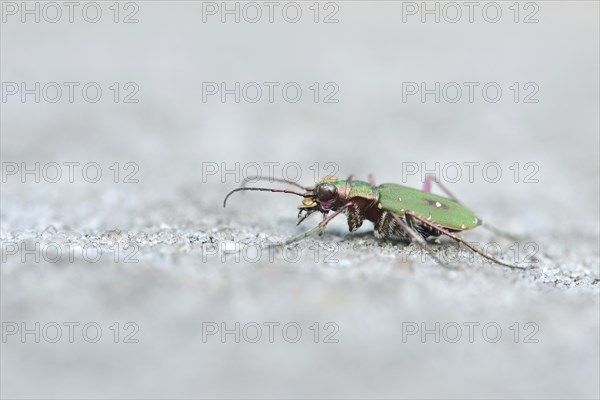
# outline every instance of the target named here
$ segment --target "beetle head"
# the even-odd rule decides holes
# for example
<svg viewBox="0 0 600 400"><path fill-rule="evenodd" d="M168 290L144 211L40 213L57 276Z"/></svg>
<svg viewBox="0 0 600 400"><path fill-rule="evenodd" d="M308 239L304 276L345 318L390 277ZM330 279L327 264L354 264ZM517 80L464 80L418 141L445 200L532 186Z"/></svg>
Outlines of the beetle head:
<svg viewBox="0 0 600 400"><path fill-rule="evenodd" d="M310 194L310 197L306 197L298 207L300 211L298 215L299 220L298 224L301 222L314 212L319 211L325 214L328 212L338 203L340 196L338 187L334 184L340 180L336 177L328 176L316 184L314 188L308 188L307 194Z"/></svg>

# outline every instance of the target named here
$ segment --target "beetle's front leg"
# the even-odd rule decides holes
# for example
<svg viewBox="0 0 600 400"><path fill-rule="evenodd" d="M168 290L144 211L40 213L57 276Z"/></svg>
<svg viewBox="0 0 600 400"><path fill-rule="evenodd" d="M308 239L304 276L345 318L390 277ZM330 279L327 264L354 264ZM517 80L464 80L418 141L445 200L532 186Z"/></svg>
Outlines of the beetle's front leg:
<svg viewBox="0 0 600 400"><path fill-rule="evenodd" d="M322 211L323 217L322 224L325 221L329 212L330 211ZM318 235L321 237L323 235L324 231L325 230L321 230Z"/></svg>
<svg viewBox="0 0 600 400"><path fill-rule="evenodd" d="M284 246L288 245L292 243L297 242L306 238L316 233L324 230L328 223L343 212L354 204L351 200L343 206L338 210L331 215L324 218L322 222L315 227L304 233L283 242L278 243L277 245Z"/></svg>

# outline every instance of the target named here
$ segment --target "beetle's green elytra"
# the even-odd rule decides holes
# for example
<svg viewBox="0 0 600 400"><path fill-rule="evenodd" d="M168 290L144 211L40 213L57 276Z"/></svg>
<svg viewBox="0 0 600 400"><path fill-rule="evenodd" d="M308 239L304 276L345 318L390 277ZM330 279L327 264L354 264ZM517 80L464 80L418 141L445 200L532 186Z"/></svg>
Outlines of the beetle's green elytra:
<svg viewBox="0 0 600 400"><path fill-rule="evenodd" d="M379 186L379 208L388 210L403 216L406 210L413 212L437 225L450 229L459 231L472 229L476 227L480 224L479 218L472 212L460 204L450 199L441 196L392 183L387 183Z"/></svg>
<svg viewBox="0 0 600 400"><path fill-rule="evenodd" d="M427 245L426 238L445 235L462 244L490 261L513 268L522 268L486 254L454 234L472 229L482 224L481 219L459 202L457 198L449 192L442 183L433 176L427 176L423 191L393 183L377 185L371 175L368 182L357 180L353 174L348 179L342 180L334 176L328 176L319 181L312 187L305 187L289 180L260 177L248 178L241 187L233 190L225 197L223 204L224 208L228 198L237 191L252 190L295 194L304 198L299 208L298 224L317 211L323 214L323 221L310 230L280 244L286 245L299 241L324 230L329 222L342 213L346 214L350 232L357 230L363 223L365 219L374 223L374 235L379 238L404 239L414 241L425 249ZM285 183L304 189L303 193L290 190L280 189L245 187L245 183L250 180L267 180ZM438 184L449 197L444 197L430 192L431 182Z"/></svg>

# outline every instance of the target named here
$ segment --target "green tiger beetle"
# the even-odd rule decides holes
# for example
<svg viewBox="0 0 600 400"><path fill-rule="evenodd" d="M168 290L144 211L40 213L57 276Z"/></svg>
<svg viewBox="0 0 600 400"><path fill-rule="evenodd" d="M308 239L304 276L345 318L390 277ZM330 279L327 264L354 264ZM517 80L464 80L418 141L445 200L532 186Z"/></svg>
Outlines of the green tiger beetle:
<svg viewBox="0 0 600 400"><path fill-rule="evenodd" d="M263 191L294 194L304 198L299 208L297 225L317 211L323 213L323 220L318 225L306 232L283 242L278 245L288 245L306 238L318 232L322 234L329 222L342 213L347 214L348 229L352 232L358 229L366 219L374 223L374 233L376 238L414 241L427 252L428 245L425 239L444 235L460 243L481 256L495 263L512 268L525 268L490 256L455 234L458 232L467 231L482 225L497 234L513 238L490 225L486 224L464 205L434 176L428 175L425 182L423 191L393 183L376 184L372 174L368 178L368 182L358 180L354 174L347 179L342 180L334 176L328 176L316 183L314 187L306 187L289 180L258 176L244 179L242 186L229 192L223 202L223 208L231 194L240 191ZM248 181L265 180L292 185L304 190L304 193L283 189L244 187ZM436 183L444 192L448 198L431 193L431 183Z"/></svg>

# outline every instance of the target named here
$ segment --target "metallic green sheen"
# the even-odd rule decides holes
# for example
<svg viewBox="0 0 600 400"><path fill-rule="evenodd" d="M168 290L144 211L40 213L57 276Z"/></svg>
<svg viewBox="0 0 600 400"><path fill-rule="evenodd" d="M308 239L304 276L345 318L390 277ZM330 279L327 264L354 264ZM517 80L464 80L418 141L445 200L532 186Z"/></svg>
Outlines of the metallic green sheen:
<svg viewBox="0 0 600 400"><path fill-rule="evenodd" d="M338 189L345 189L345 193L348 199L355 197L361 197L367 199L371 198L376 199L377 189L372 187L371 185L366 182L358 181L341 181L338 184Z"/></svg>
<svg viewBox="0 0 600 400"><path fill-rule="evenodd" d="M479 220L473 212L461 205L450 199L431 193L392 183L386 183L378 186L379 193L378 202L381 209L391 211L403 217L405 211L410 211L423 218L428 219L434 224L455 230L467 230L475 228L479 224ZM437 208L436 203L442 204Z"/></svg>

